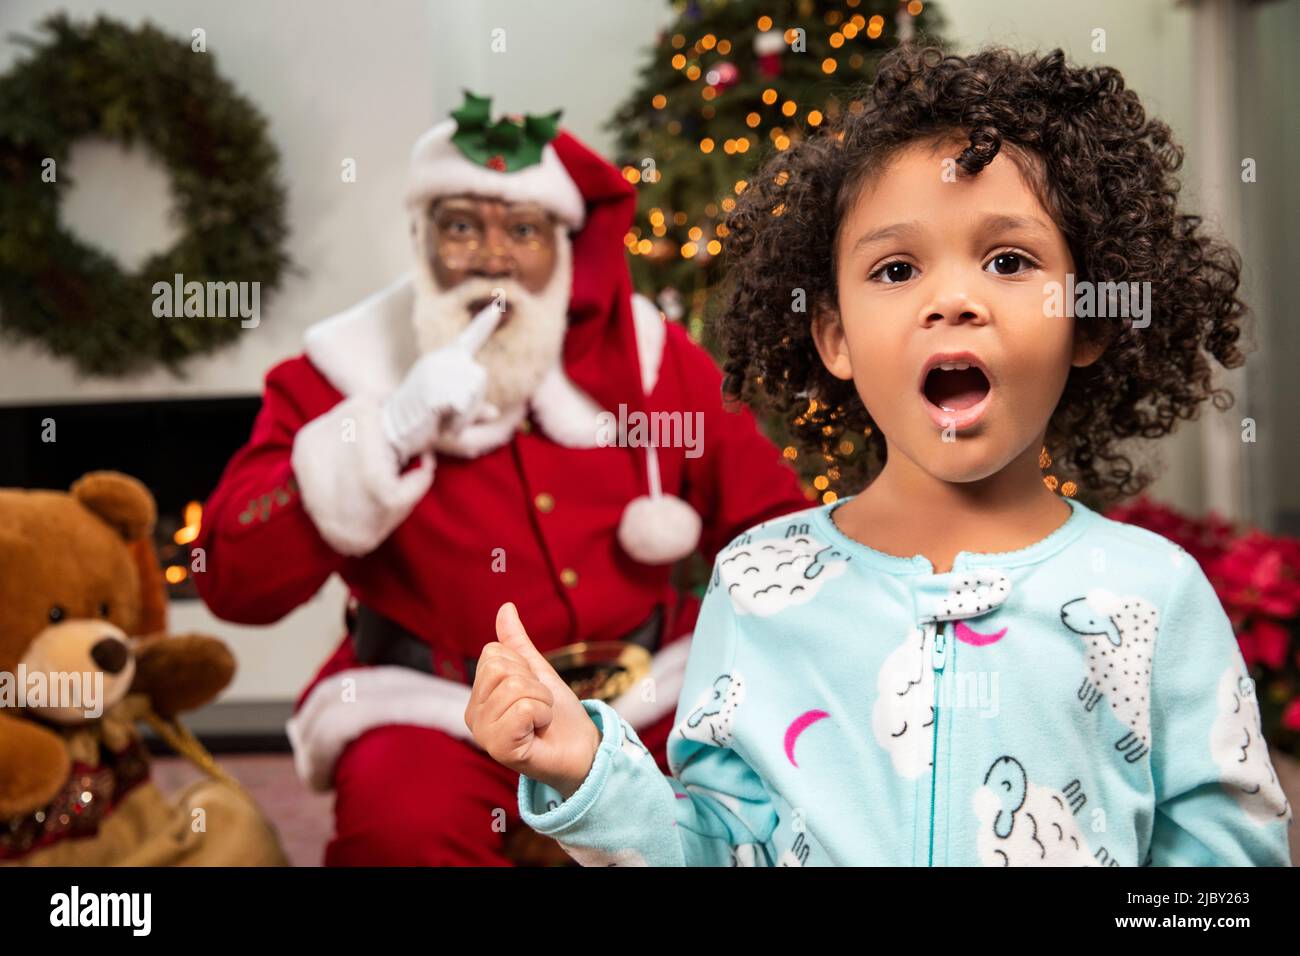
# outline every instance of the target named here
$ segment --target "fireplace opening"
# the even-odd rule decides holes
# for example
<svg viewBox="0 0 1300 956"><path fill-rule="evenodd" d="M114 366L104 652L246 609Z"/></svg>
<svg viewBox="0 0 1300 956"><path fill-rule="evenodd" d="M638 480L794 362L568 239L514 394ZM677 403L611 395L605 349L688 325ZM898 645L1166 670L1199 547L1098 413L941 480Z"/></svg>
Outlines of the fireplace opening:
<svg viewBox="0 0 1300 956"><path fill-rule="evenodd" d="M154 495L159 511L153 540L172 600L197 599L191 573L191 543L198 533L202 504L215 488L228 461L247 440L262 402L259 397L71 403L0 407L0 487L66 490L86 472L108 469L120 471L142 481Z"/></svg>

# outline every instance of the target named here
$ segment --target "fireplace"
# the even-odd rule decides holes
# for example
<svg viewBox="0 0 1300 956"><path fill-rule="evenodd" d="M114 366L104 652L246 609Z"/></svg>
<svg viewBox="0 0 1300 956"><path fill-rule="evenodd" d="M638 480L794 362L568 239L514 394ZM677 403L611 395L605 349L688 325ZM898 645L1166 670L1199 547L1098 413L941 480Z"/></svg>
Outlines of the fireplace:
<svg viewBox="0 0 1300 956"><path fill-rule="evenodd" d="M171 600L197 599L189 571L189 543L196 536L203 502L214 489L228 460L247 440L261 403L259 397L222 398L43 404L0 407L0 487L67 490L77 478L89 471L108 469L124 472L142 481L154 494L158 508L155 544Z"/></svg>

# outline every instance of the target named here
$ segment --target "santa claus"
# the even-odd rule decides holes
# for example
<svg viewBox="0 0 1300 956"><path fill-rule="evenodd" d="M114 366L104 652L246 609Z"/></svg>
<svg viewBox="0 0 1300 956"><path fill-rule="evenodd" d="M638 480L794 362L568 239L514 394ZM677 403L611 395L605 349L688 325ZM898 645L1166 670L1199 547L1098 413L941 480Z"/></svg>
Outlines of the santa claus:
<svg viewBox="0 0 1300 956"><path fill-rule="evenodd" d="M662 768L698 600L673 588L672 564L697 549L709 560L723 544L752 524L808 505L795 476L746 411L723 410L719 374L711 358L632 287L623 247L636 205L635 189L612 166L558 126L558 115L489 121L488 100L468 94L464 106L421 138L413 149L408 204L417 263L411 273L367 300L307 330L304 353L271 369L251 439L233 458L205 509L197 546L207 549L207 572L195 576L200 595L219 617L246 624L272 623L312 597L332 573L340 575L352 593L343 641L300 697L288 729L300 775L315 789L335 789L336 832L326 851L326 864L510 864L508 836L519 829L514 776L476 746L463 720L475 664L503 601L515 602L542 652L585 642L626 642L651 652L649 679L611 701L641 735ZM703 429L694 448L631 440L608 423L638 415L691 415Z"/></svg>

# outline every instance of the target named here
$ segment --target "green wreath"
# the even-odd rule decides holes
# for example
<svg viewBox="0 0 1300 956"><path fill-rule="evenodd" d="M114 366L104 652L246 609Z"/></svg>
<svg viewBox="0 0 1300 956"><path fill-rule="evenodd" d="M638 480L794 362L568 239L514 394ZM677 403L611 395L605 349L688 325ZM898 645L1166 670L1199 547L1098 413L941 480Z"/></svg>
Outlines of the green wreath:
<svg viewBox="0 0 1300 956"><path fill-rule="evenodd" d="M40 24L52 37L44 44L30 37L13 38L33 51L0 79L0 330L8 337L36 339L89 374L121 375L160 362L176 373L181 360L229 344L244 327L239 316L197 315L156 317L154 284L183 276L184 283L257 282L259 294L276 288L291 264L282 248L287 234L285 191L278 181L279 153L266 136L266 121L257 109L216 72L212 56L149 25L136 29L103 17L77 25L58 13ZM126 274L108 254L79 241L60 224L59 203L69 181L61 173L73 143L92 134L130 146L139 140L170 172L174 210L183 234L170 250L150 257L137 272ZM49 159L54 161L54 182L48 182Z"/></svg>

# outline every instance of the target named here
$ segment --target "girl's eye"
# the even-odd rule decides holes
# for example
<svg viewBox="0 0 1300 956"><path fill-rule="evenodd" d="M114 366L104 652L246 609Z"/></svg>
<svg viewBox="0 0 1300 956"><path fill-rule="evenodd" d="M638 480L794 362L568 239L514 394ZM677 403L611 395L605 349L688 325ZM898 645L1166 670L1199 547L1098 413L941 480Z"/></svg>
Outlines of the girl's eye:
<svg viewBox="0 0 1300 956"><path fill-rule="evenodd" d="M891 262L882 267L873 274L873 278L878 278L886 284L896 284L905 282L912 277L913 269L911 264L904 262Z"/></svg>
<svg viewBox="0 0 1300 956"><path fill-rule="evenodd" d="M986 270L999 275L1014 275L1027 270L1032 265L1026 257L1015 253L1003 253L994 257L986 266Z"/></svg>
<svg viewBox="0 0 1300 956"><path fill-rule="evenodd" d="M525 239L532 237L536 231L535 227L530 223L524 223L516 226L515 230L516 238Z"/></svg>

